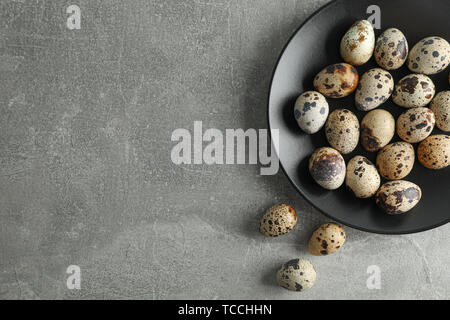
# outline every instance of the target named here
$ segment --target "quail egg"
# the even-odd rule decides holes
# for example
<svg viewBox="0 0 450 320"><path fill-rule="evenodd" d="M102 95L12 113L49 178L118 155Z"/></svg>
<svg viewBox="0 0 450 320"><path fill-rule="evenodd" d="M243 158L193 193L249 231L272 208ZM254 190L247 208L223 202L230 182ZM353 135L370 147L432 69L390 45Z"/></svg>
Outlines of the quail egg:
<svg viewBox="0 0 450 320"><path fill-rule="evenodd" d="M363 119L361 123L361 143L366 150L370 152L374 152L379 150L387 145L392 139L395 133L395 119L389 112L382 109L377 109L368 113Z"/></svg>
<svg viewBox="0 0 450 320"><path fill-rule="evenodd" d="M266 212L261 220L260 225L260 232L264 235L270 237L275 237L286 234L292 230L295 226L297 222L297 215L295 211L291 206L284 204L280 204L272 207Z"/></svg>
<svg viewBox="0 0 450 320"><path fill-rule="evenodd" d="M350 111L346 109L337 109L330 114L327 121L325 125L325 131L327 139L331 146L343 154L347 154L350 153L357 147L359 139L360 129L358 118Z"/></svg>
<svg viewBox="0 0 450 320"><path fill-rule="evenodd" d="M419 146L417 151L418 155L418 159L421 164L427 168L436 170L446 168L450 163L450 136L446 135L433 135L424 140Z"/></svg>
<svg viewBox="0 0 450 320"><path fill-rule="evenodd" d="M415 157L414 149L412 145L406 142L396 142L386 146L378 153L376 161L376 165L381 176L388 180L398 180L402 179L408 175L412 170L414 165Z"/></svg>
<svg viewBox="0 0 450 320"><path fill-rule="evenodd" d="M428 76L420 74L411 74L401 79L397 84L392 95L393 101L398 105L402 107L410 108L419 107L423 107L429 104L433 98L435 94L435 86L432 80Z"/></svg>
<svg viewBox="0 0 450 320"><path fill-rule="evenodd" d="M363 156L356 156L349 161L347 165L346 179L345 181L346 185L353 193L357 198L369 198L375 195L381 184L381 179L379 174L374 164L365 157Z"/></svg>
<svg viewBox="0 0 450 320"><path fill-rule="evenodd" d="M410 109L400 115L397 121L397 133L401 139L407 142L411 143L415 143L419 142L423 140L430 135L435 125L435 118L434 114L432 110L428 108L419 107Z"/></svg>
<svg viewBox="0 0 450 320"><path fill-rule="evenodd" d="M411 71L415 73L420 73L428 75L439 73L445 69L450 64L450 45L444 38L434 36L432 37L428 37L418 42L411 50L409 57L408 66Z"/></svg>
<svg viewBox="0 0 450 320"><path fill-rule="evenodd" d="M329 110L328 103L323 95L318 92L312 91L307 91L300 96L297 100L295 104L294 115L300 128L307 134L313 134L319 131L323 126L328 116Z"/></svg>
<svg viewBox="0 0 450 320"><path fill-rule="evenodd" d="M321 71L317 75L314 80L314 86L316 89L318 91L328 98L340 98L345 97L349 95L355 91L358 83L359 77L357 70L352 66L348 64L344 63L339 63L337 64L331 65Z"/></svg>
<svg viewBox="0 0 450 320"><path fill-rule="evenodd" d="M337 150L327 147L323 147L315 151L310 158L309 163L309 170L311 175L316 182L325 189L332 190L339 188L343 183L345 179L346 169L345 161L341 155Z"/></svg>
<svg viewBox="0 0 450 320"><path fill-rule="evenodd" d="M436 121L436 126L441 130L445 132L450 132L450 91L444 91L437 94L432 101L430 105L431 110L434 112Z"/></svg>
<svg viewBox="0 0 450 320"><path fill-rule="evenodd" d="M392 93L394 88L394 81L392 75L388 72L380 68L376 68L370 70L363 74L358 85L355 97L355 102L356 108L362 111L368 111L376 108L388 100Z"/></svg>
<svg viewBox="0 0 450 320"><path fill-rule="evenodd" d="M347 62L353 65L357 66L362 65L369 61L373 53L375 45L375 37L374 30L372 25L369 21L365 20L361 20L354 23L346 33L341 41L340 48L340 52L343 59Z"/></svg>
<svg viewBox="0 0 450 320"><path fill-rule="evenodd" d="M346 235L344 229L339 225L335 223L327 223L324 224L314 231L309 241L309 251L312 255L317 256L322 256L331 254L339 250L344 244L346 239Z"/></svg>
<svg viewBox="0 0 450 320"><path fill-rule="evenodd" d="M422 192L419 186L411 182L406 181L402 180L392 181L384 184L377 193L375 198L377 205L387 213L391 215L396 215L404 213L409 211L416 206L419 202L422 196Z"/></svg>
<svg viewBox="0 0 450 320"><path fill-rule="evenodd" d="M377 40L374 53L375 59L379 66L387 70L393 70L398 69L406 62L408 55L408 43L406 38L402 32L398 29L394 28L389 28L382 33Z"/></svg>
<svg viewBox="0 0 450 320"><path fill-rule="evenodd" d="M299 292L308 290L313 286L316 280L316 272L312 264L308 260L304 259L293 259L282 265L281 269L277 273L277 281L280 286L286 289Z"/></svg>

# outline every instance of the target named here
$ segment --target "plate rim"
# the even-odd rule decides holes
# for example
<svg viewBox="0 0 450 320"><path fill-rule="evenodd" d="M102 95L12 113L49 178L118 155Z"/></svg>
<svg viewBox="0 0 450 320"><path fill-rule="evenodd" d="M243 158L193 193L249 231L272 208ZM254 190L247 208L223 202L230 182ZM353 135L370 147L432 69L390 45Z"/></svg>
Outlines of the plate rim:
<svg viewBox="0 0 450 320"><path fill-rule="evenodd" d="M400 235L415 234L432 230L450 223L450 218L442 222L435 225L404 231L386 231L373 229L355 225L336 218L319 208L314 203L293 181L285 169L279 155L279 149L274 148L281 168L283 173L287 178L293 187L309 204L326 217L346 226L362 231L375 234L386 235ZM332 0L319 8L302 22L294 31L288 39L280 52L273 68L271 77L270 78L270 85L267 100L267 121L271 139L272 141L272 132L270 110L271 105L270 100L272 93L275 75L282 57L294 38L306 24L310 22L314 17L330 6L331 6L343 0Z"/></svg>

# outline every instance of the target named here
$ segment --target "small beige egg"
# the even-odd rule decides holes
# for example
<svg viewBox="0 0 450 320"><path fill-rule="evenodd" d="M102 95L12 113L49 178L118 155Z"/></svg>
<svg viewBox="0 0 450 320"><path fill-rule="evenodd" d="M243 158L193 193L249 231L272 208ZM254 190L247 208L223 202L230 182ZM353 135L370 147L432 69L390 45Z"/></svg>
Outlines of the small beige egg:
<svg viewBox="0 0 450 320"><path fill-rule="evenodd" d="M347 165L347 170L345 184L350 189L357 198L369 198L375 195L381 184L381 179L378 173L377 169L373 163L363 156L356 156L349 161Z"/></svg>
<svg viewBox="0 0 450 320"><path fill-rule="evenodd" d="M424 140L419 146L417 151L418 155L418 159L421 164L427 168L437 170L445 168L450 165L450 136L446 135L433 135Z"/></svg>
<svg viewBox="0 0 450 320"><path fill-rule="evenodd" d="M436 126L441 130L445 132L450 132L450 91L444 91L439 93L438 93L432 101L430 105L431 110L434 112L436 121Z"/></svg>
<svg viewBox="0 0 450 320"><path fill-rule="evenodd" d="M412 72L430 75L438 73L444 70L450 63L450 45L444 38L434 36L432 37L428 37L418 42L411 50L408 61L408 67Z"/></svg>
<svg viewBox="0 0 450 320"><path fill-rule="evenodd" d="M280 204L272 207L266 212L260 222L260 232L265 236L271 237L275 237L283 235L289 232L294 228L297 223L298 218L296 213L294 209L290 206L285 204Z"/></svg>
<svg viewBox="0 0 450 320"><path fill-rule="evenodd" d="M421 74L411 74L401 79L397 84L392 95L393 101L398 105L402 107L408 108L423 107L429 104L432 100L435 94L435 86L432 80L428 76Z"/></svg>
<svg viewBox="0 0 450 320"><path fill-rule="evenodd" d="M357 66L362 65L369 61L373 53L375 45L375 37L374 30L372 25L369 21L365 20L361 20L354 23L346 33L341 41L340 48L340 52L343 59L347 62L353 65Z"/></svg>
<svg viewBox="0 0 450 320"><path fill-rule="evenodd" d="M327 67L317 74L314 80L314 86L316 89L318 91L328 98L340 98L345 97L349 95L355 91L358 83L359 77L357 70L352 66L348 64L344 63L338 63Z"/></svg>
<svg viewBox="0 0 450 320"><path fill-rule="evenodd" d="M326 189L330 190L334 190L340 187L344 183L346 172L346 167L345 162L341 154L337 150L327 147L323 147L315 151L310 158L309 163L309 170L311 175L316 182L321 186Z"/></svg>
<svg viewBox="0 0 450 320"><path fill-rule="evenodd" d="M364 117L361 123L361 143L366 150L370 152L374 152L379 150L386 146L392 139L395 133L395 120L393 116L387 111L382 109L378 109L370 112Z"/></svg>
<svg viewBox="0 0 450 320"><path fill-rule="evenodd" d="M432 110L428 108L419 107L410 109L400 115L397 121L397 133L401 139L407 142L412 143L416 143L421 141L428 137L431 133L434 128L435 124L435 118L434 114Z"/></svg>
<svg viewBox="0 0 450 320"><path fill-rule="evenodd" d="M412 145L406 142L395 142L384 147L377 155L376 164L378 171L382 177L388 180L398 180L402 179L408 175L412 170L414 165L415 157L414 149Z"/></svg>
<svg viewBox="0 0 450 320"><path fill-rule="evenodd" d="M329 107L328 103L323 95L318 92L312 91L308 91L299 96L295 104L294 111L294 115L300 128L307 134L313 134L318 132L322 128L325 123L329 113Z"/></svg>
<svg viewBox="0 0 450 320"><path fill-rule="evenodd" d="M356 148L358 144L360 132L360 128L358 119L355 114L350 111L346 109L337 109L330 114L325 125L325 131L327 139L331 146L343 154L347 154L352 152Z"/></svg>
<svg viewBox="0 0 450 320"><path fill-rule="evenodd" d="M317 256L322 256L331 254L339 250L344 244L346 240L346 235L344 229L339 225L335 223L327 223L324 224L314 231L309 241L309 251L312 255Z"/></svg>
<svg viewBox="0 0 450 320"><path fill-rule="evenodd" d="M374 55L375 59L379 66L386 70L393 70L398 69L406 62L408 55L408 43L406 38L402 32L398 29L394 28L389 28L382 33L378 38L375 47Z"/></svg>
<svg viewBox="0 0 450 320"><path fill-rule="evenodd" d="M392 93L394 88L394 81L392 75L388 72L380 68L376 68L370 70L363 74L358 85L355 97L355 105L358 110L365 111L373 110L388 100Z"/></svg>
<svg viewBox="0 0 450 320"><path fill-rule="evenodd" d="M316 272L312 264L308 260L304 259L293 259L282 265L281 269L277 273L277 281L280 286L286 289L299 292L308 290L313 286L316 280Z"/></svg>
<svg viewBox="0 0 450 320"><path fill-rule="evenodd" d="M409 211L415 207L419 202L422 196L422 192L419 186L413 183L407 181L401 180L396 181L392 181L384 184L377 193L375 198L377 205L387 213L391 215L395 215L402 214Z"/></svg>

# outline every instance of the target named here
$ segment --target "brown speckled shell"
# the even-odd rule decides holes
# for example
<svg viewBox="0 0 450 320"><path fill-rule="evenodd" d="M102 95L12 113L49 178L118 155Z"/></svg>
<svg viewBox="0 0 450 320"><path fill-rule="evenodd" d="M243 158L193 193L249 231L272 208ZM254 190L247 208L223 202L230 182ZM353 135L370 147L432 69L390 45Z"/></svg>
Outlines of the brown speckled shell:
<svg viewBox="0 0 450 320"><path fill-rule="evenodd" d="M314 180L322 187L329 190L334 190L340 187L344 183L346 172L346 167L345 162L341 154L336 150L328 147L324 147L316 150L311 156L309 162L309 171Z"/></svg>
<svg viewBox="0 0 450 320"><path fill-rule="evenodd" d="M335 223L326 223L321 226L316 230L313 233L309 241L309 251L312 255L317 256L322 256L326 255L331 254L339 250L344 244L346 239L346 235L344 229L339 225Z"/></svg>
<svg viewBox="0 0 450 320"><path fill-rule="evenodd" d="M428 76L421 74L410 74L401 79L397 84L392 95L392 98L395 104L407 108L424 107L429 104L432 100L435 94L435 86L432 80Z"/></svg>
<svg viewBox="0 0 450 320"><path fill-rule="evenodd" d="M354 23L349 29L343 37L340 44L340 52L343 59L347 62L353 65L358 66L362 65L369 61L372 56L374 50L375 44L375 37L374 30L372 25L369 21L365 20L359 20Z"/></svg>
<svg viewBox="0 0 450 320"><path fill-rule="evenodd" d="M375 198L377 205L387 213L393 215L401 214L406 212L410 210L416 206L420 200L422 196L422 192L419 186L407 181L401 180L396 181L392 181L384 184L377 193Z"/></svg>
<svg viewBox="0 0 450 320"><path fill-rule="evenodd" d="M445 168L450 165L450 136L446 135L433 135L424 140L419 146L417 151L418 155L418 159L421 164L427 168L436 170Z"/></svg>
<svg viewBox="0 0 450 320"><path fill-rule="evenodd" d="M394 87L394 79L390 73L380 68L374 68L363 74L357 88L355 96L355 105L358 110L365 111L369 111L374 109L386 102L392 94Z"/></svg>
<svg viewBox="0 0 450 320"><path fill-rule="evenodd" d="M438 37L428 37L418 42L411 50L408 60L408 67L412 72L425 74L429 75L438 73L444 70L450 64L450 44L445 39Z"/></svg>
<svg viewBox="0 0 450 320"><path fill-rule="evenodd" d="M406 142L396 142L386 146L378 153L376 161L376 166L381 176L386 179L391 180L398 180L402 179L408 175L413 168L415 160L415 156L414 149L412 145Z"/></svg>
<svg viewBox="0 0 450 320"><path fill-rule="evenodd" d="M309 289L313 286L316 280L316 272L312 264L308 260L304 259L293 259L284 264L281 268L277 273L277 281L280 286L286 289L293 291L301 292Z"/></svg>
<svg viewBox="0 0 450 320"><path fill-rule="evenodd" d="M401 139L407 142L412 143L416 143L422 141L429 136L434 128L435 124L435 118L434 114L432 110L428 108L418 107L420 108L413 108L408 110L404 113L400 115L397 121L397 133Z"/></svg>
<svg viewBox="0 0 450 320"><path fill-rule="evenodd" d="M297 223L298 218L296 213L294 209L290 206L285 204L280 204L272 207L266 212L260 222L260 232L265 236L271 237L275 237L283 235L289 232L294 228Z"/></svg>
<svg viewBox="0 0 450 320"><path fill-rule="evenodd" d="M318 91L328 98L340 98L348 96L356 90L359 78L357 70L352 66L348 64L344 63L339 63L337 64L331 65L321 71L317 75L314 80L314 86L316 89Z"/></svg>
<svg viewBox="0 0 450 320"><path fill-rule="evenodd" d="M392 139L395 133L395 120L393 116L387 111L382 109L377 109L368 113L363 119L361 123L361 143L366 150L370 152L374 152L379 150L386 146Z"/></svg>
<svg viewBox="0 0 450 320"><path fill-rule="evenodd" d="M350 160L347 165L347 172L345 181L346 185L350 190L358 198L368 198L372 197L376 193L380 186L381 180L375 165L371 162L364 156L356 156Z"/></svg>
<svg viewBox="0 0 450 320"><path fill-rule="evenodd" d="M356 148L358 144L360 132L360 128L358 119L355 114L350 111L346 109L337 109L332 112L329 116L325 125L325 131L326 137L329 143L333 148L337 150L343 154L347 154L352 152Z"/></svg>
<svg viewBox="0 0 450 320"><path fill-rule="evenodd" d="M445 132L450 132L450 91L442 91L436 95L430 105L431 110L434 112L436 121L436 126L441 130Z"/></svg>
<svg viewBox="0 0 450 320"><path fill-rule="evenodd" d="M408 55L408 43L403 33L399 30L395 28L389 28L382 33L377 40L375 48L374 55L376 61L381 68L388 70L394 70L399 68L406 62Z"/></svg>

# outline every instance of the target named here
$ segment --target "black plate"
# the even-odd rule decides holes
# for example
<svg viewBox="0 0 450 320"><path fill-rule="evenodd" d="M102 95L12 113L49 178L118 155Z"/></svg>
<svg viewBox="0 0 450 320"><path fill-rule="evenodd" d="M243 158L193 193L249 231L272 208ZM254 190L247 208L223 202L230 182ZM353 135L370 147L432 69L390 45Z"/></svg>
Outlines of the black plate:
<svg viewBox="0 0 450 320"><path fill-rule="evenodd" d="M328 145L323 130L312 136L302 133L293 116L293 108L296 98L304 91L313 90L313 78L318 72L328 65L342 61L339 52L339 46L341 38L355 20L366 19L372 14L365 13L370 5L378 5L381 10L381 30L375 30L377 37L384 30L390 27L397 27L406 35L410 48L421 39L428 36L440 36L450 41L450 1L446 0L423 1L419 0L376 1L372 0L337 0L323 7L306 21L295 33L282 52L273 75L269 99L268 115L270 129L279 129L280 141L277 152L283 169L294 186L305 198L326 215L341 223L364 231L387 234L402 234L420 232L440 226L450 221L450 168L435 171L424 168L417 160L411 174L404 179L418 184L422 188L423 197L418 206L408 213L400 216L390 216L381 211L375 204L373 199L356 199L344 186L334 191L324 190L313 181L308 172L308 158L316 148ZM331 111L337 108L348 108L355 112L360 121L365 113L357 111L354 106L354 94L344 99L328 99ZM448 70L431 76L436 85L437 91L449 90ZM380 107L389 111L396 117L406 109L395 106L391 99ZM364 155L374 162L376 154L367 152L359 146L355 152L344 157L346 161L358 154ZM396 82L410 72L405 64L402 68L391 72ZM373 58L366 64L357 68L361 76L367 69L378 67ZM432 134L443 133L436 128ZM401 140L396 135L392 142Z"/></svg>

